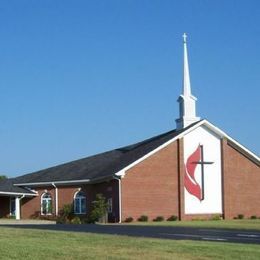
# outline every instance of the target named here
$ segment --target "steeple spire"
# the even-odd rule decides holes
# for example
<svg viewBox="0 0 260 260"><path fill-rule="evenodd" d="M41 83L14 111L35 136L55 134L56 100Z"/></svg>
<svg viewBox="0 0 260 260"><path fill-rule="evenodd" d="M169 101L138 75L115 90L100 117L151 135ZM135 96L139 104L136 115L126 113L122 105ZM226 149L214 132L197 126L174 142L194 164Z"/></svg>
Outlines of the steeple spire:
<svg viewBox="0 0 260 260"><path fill-rule="evenodd" d="M183 73L183 95L186 96L190 96L191 94L190 78L189 71L188 57L187 46L187 36L185 32L183 35L184 53Z"/></svg>
<svg viewBox="0 0 260 260"><path fill-rule="evenodd" d="M196 97L194 97L191 93L191 88L189 70L188 56L187 45L187 36L185 32L183 35L184 52L183 71L183 86L182 93L179 97L177 101L179 102L179 117L176 121L177 127L177 129L181 129L199 120L200 120L200 118L196 116Z"/></svg>

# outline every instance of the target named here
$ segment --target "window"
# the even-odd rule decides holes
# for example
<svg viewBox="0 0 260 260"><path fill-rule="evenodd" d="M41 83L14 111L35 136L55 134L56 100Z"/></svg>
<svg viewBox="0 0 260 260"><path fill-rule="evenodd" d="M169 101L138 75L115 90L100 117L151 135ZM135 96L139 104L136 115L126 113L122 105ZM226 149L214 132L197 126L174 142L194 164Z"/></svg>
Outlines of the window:
<svg viewBox="0 0 260 260"><path fill-rule="evenodd" d="M44 215L51 215L52 213L52 199L50 194L48 193L44 193L41 198L41 214Z"/></svg>
<svg viewBox="0 0 260 260"><path fill-rule="evenodd" d="M15 216L16 208L16 203L15 198L11 197L10 200L10 216Z"/></svg>
<svg viewBox="0 0 260 260"><path fill-rule="evenodd" d="M112 213L112 198L109 198L107 201L107 207L108 205L107 209L108 213Z"/></svg>
<svg viewBox="0 0 260 260"><path fill-rule="evenodd" d="M84 192L81 191L77 192L74 196L74 213L77 214L85 214L86 212L86 196Z"/></svg>

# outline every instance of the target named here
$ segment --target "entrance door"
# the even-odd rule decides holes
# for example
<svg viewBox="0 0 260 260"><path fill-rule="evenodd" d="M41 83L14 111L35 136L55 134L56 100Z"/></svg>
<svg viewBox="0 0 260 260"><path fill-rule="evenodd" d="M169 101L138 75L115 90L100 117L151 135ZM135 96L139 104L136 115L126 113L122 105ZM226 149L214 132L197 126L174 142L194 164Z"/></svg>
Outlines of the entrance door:
<svg viewBox="0 0 260 260"><path fill-rule="evenodd" d="M15 216L16 210L15 197L10 197L10 216L16 217Z"/></svg>

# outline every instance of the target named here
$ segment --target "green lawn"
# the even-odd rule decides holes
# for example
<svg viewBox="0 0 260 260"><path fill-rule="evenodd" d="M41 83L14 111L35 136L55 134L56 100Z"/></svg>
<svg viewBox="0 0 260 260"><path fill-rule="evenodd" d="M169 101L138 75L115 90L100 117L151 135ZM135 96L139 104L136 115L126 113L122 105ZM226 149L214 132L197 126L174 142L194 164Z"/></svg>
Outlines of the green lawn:
<svg viewBox="0 0 260 260"><path fill-rule="evenodd" d="M249 219L244 219L240 220L208 220L180 221L173 221L153 222L140 222L124 223L124 225L143 225L162 226L169 226L192 227L213 228L222 228L235 229L256 230L260 230L260 219L253 220Z"/></svg>
<svg viewBox="0 0 260 260"><path fill-rule="evenodd" d="M30 230L15 228L0 227L0 259L93 259L172 259L233 259L260 259L260 246L256 245L248 245L225 243L194 241L180 241L157 239L137 238L133 238L125 236L99 235L94 234L56 231Z"/></svg>

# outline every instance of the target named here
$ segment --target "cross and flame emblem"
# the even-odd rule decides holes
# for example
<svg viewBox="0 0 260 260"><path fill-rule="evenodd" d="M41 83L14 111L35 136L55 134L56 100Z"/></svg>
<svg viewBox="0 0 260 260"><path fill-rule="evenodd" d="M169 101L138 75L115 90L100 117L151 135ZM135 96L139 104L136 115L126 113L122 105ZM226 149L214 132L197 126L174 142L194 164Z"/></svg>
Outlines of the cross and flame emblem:
<svg viewBox="0 0 260 260"><path fill-rule="evenodd" d="M186 162L185 169L184 182L184 186L189 193L194 196L201 201L203 201L205 197L204 190L204 165L209 164L213 164L213 162L208 162L204 161L204 152L203 145L199 145L195 151L189 156ZM196 181L195 176L195 172L197 165L201 165L201 185Z"/></svg>

